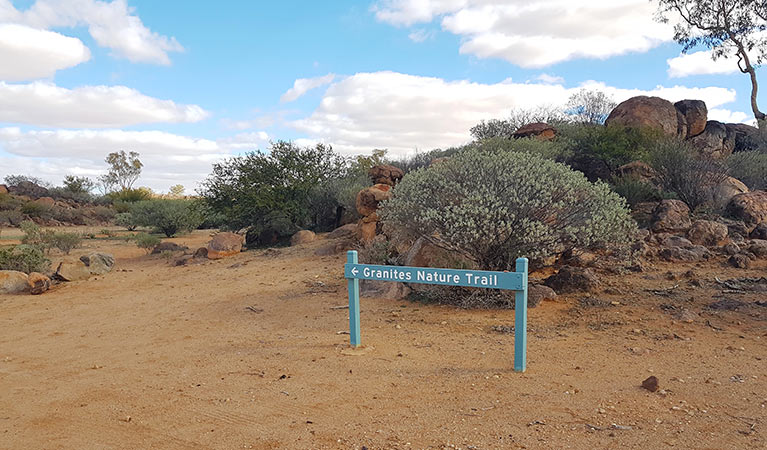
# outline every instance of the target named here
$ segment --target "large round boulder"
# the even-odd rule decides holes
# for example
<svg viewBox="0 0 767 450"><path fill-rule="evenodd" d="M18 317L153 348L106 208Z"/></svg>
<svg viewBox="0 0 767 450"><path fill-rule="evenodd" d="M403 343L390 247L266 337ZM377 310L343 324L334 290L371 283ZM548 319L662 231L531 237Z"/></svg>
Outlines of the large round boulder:
<svg viewBox="0 0 767 450"><path fill-rule="evenodd" d="M754 229L757 225L767 220L767 191L753 191L733 196L727 205L726 209L728 214L735 218L743 221L750 230Z"/></svg>
<svg viewBox="0 0 767 450"><path fill-rule="evenodd" d="M329 239L351 239L356 235L357 231L357 224L346 224L328 233L326 237Z"/></svg>
<svg viewBox="0 0 767 450"><path fill-rule="evenodd" d="M657 232L676 232L685 231L691 227L690 211L689 207L682 201L673 199L668 199L658 203L652 213L651 226L652 231Z"/></svg>
<svg viewBox="0 0 767 450"><path fill-rule="evenodd" d="M390 165L376 165L368 170L368 175L374 184L384 184L393 186L403 178L404 174L403 170L397 167Z"/></svg>
<svg viewBox="0 0 767 450"><path fill-rule="evenodd" d="M9 192L7 186L3 184L0 184L0 194L7 194Z"/></svg>
<svg viewBox="0 0 767 450"><path fill-rule="evenodd" d="M697 135L703 132L706 126L707 120L707 107L704 101L698 100L682 100L673 104L684 117L687 127L687 132L685 137L689 138Z"/></svg>
<svg viewBox="0 0 767 450"><path fill-rule="evenodd" d="M714 159L723 159L727 157L732 153L735 146L735 135L733 131L720 122L716 121L708 121L704 130L702 133L689 139L690 144L698 151L700 155Z"/></svg>
<svg viewBox="0 0 767 450"><path fill-rule="evenodd" d="M391 198L391 186L387 184L376 184L376 185L363 189L357 194L356 201L356 208L360 215L367 216L373 213L377 210L379 203L390 198Z"/></svg>
<svg viewBox="0 0 767 450"><path fill-rule="evenodd" d="M638 128L649 128L659 130L668 135L680 135L680 122L684 120L684 116L679 112L672 103L659 97L637 96L624 101L614 108L604 123L609 126L617 125ZM686 124L683 128L686 136Z"/></svg>
<svg viewBox="0 0 767 450"><path fill-rule="evenodd" d="M26 292L29 288L27 282L27 274L18 271L0 270L0 294L16 294Z"/></svg>
<svg viewBox="0 0 767 450"><path fill-rule="evenodd" d="M220 259L240 253L244 242L243 236L235 233L227 232L223 232L215 235L207 246L208 250L207 257L210 259Z"/></svg>

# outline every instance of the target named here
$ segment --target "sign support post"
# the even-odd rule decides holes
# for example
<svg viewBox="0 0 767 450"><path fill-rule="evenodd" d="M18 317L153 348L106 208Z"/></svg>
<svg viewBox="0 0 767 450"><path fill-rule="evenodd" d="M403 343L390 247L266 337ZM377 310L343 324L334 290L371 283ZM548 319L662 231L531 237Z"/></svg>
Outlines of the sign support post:
<svg viewBox="0 0 767 450"><path fill-rule="evenodd" d="M523 273L523 289L515 291L515 343L514 370L518 372L524 372L526 369L527 325L528 279L528 260L525 258L517 258L515 266L516 273Z"/></svg>
<svg viewBox="0 0 767 450"><path fill-rule="evenodd" d="M355 278L348 278L349 309L350 341L352 347L359 347L361 342L360 335L360 322L359 279ZM347 251L347 264L358 264L358 255L357 251Z"/></svg>
<svg viewBox="0 0 767 450"><path fill-rule="evenodd" d="M361 346L359 280L370 280L455 286L478 288L511 290L515 291L514 371L524 372L526 368L528 277L528 260L524 258L517 258L514 272L507 272L418 267L359 264L357 251L347 251L347 263L344 268L345 277L348 281L350 338L351 347Z"/></svg>

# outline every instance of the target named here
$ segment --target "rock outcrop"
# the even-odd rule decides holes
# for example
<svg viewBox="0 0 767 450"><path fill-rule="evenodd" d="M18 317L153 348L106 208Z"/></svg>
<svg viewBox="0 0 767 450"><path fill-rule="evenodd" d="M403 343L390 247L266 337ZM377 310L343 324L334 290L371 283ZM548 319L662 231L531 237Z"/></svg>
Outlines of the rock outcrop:
<svg viewBox="0 0 767 450"><path fill-rule="evenodd" d="M687 131L686 135L681 137L689 138L701 134L705 129L707 121L707 107L704 101L698 100L682 100L674 104L677 110L684 116L687 127Z"/></svg>
<svg viewBox="0 0 767 450"><path fill-rule="evenodd" d="M759 150L767 146L767 142L758 128L740 123L729 123L725 126L733 133L735 142L734 145L733 152L750 151L754 151Z"/></svg>
<svg viewBox="0 0 767 450"><path fill-rule="evenodd" d="M377 165L368 170L368 175L374 184L385 184L393 186L403 178L404 174L401 168L389 165Z"/></svg>
<svg viewBox="0 0 767 450"><path fill-rule="evenodd" d="M735 145L735 133L719 121L708 121L703 132L689 139L690 144L699 152L701 156L708 157L714 159L723 159L729 156L733 152Z"/></svg>
<svg viewBox="0 0 767 450"><path fill-rule="evenodd" d="M599 286L599 281L596 275L591 269L568 266L563 266L556 274L552 275L544 280L544 284L552 288L559 293L569 293L581 291L589 291L594 289Z"/></svg>
<svg viewBox="0 0 767 450"><path fill-rule="evenodd" d="M605 125L612 126L616 125L630 127L656 129L668 135L687 136L687 128L684 117L670 101L658 97L638 96L624 101L616 106L605 121Z"/></svg>
<svg viewBox="0 0 767 450"><path fill-rule="evenodd" d="M556 129L552 126L546 123L538 122L524 125L515 131L512 136L514 138L519 138L534 137L540 140L548 140L553 139L556 135Z"/></svg>
<svg viewBox="0 0 767 450"><path fill-rule="evenodd" d="M651 226L652 231L657 232L675 232L686 231L692 224L691 220L689 216L690 212L689 207L683 202L679 200L670 199L661 201L655 208L652 213Z"/></svg>
<svg viewBox="0 0 767 450"><path fill-rule="evenodd" d="M363 217L358 221L357 238L364 243L369 243L380 231L379 219L376 213L380 203L391 198L391 190L392 186L387 184L378 184L364 189L357 194L356 201L356 206L358 213Z"/></svg>
<svg viewBox="0 0 767 450"><path fill-rule="evenodd" d="M714 247L723 245L726 243L729 231L727 226L717 222L705 220L695 221L687 232L688 239L694 244L702 245L710 247Z"/></svg>
<svg viewBox="0 0 767 450"><path fill-rule="evenodd" d="M753 191L733 196L727 205L726 211L731 216L744 222L750 231L763 222L767 221L767 191Z"/></svg>

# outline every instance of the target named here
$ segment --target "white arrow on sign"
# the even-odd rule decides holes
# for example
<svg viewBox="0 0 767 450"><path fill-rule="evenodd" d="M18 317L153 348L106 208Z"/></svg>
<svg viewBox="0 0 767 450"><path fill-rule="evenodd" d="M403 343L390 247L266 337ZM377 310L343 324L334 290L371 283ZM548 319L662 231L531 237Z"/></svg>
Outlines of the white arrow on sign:
<svg viewBox="0 0 767 450"><path fill-rule="evenodd" d="M357 268L355 267L354 266L351 270L351 274L354 276L356 276L359 272Z"/></svg>

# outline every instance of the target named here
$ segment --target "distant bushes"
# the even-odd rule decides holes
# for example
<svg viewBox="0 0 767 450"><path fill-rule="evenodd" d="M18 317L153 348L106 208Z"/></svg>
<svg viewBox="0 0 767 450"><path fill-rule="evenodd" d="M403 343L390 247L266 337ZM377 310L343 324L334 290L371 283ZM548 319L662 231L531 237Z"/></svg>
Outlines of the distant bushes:
<svg viewBox="0 0 767 450"><path fill-rule="evenodd" d="M33 222L29 221L21 222L21 228L24 233L22 239L22 243L27 244L47 253L51 248L56 248L68 255L74 249L78 247L82 244L82 235L78 233L66 232L56 232L52 230L41 228Z"/></svg>
<svg viewBox="0 0 767 450"><path fill-rule="evenodd" d="M160 237L145 233L139 233L133 237L138 247L144 250L148 253L152 251L161 241Z"/></svg>
<svg viewBox="0 0 767 450"><path fill-rule="evenodd" d="M214 214L223 216L225 227L233 230L248 229L249 245L256 243L258 236L274 238L276 232L288 225L290 229L323 227L336 217L337 207L349 202L345 193L347 184L332 181L346 178L349 173L349 162L333 152L331 147L320 144L313 147L301 147L289 142L272 143L269 153L253 152L214 165L213 173L202 183L200 194L205 207Z"/></svg>
<svg viewBox="0 0 767 450"><path fill-rule="evenodd" d="M392 228L401 240L423 237L439 247L450 250L475 262L479 268L490 270L513 270L515 259L520 256L542 258L571 249L629 242L636 226L630 217L624 201L604 183L591 183L581 174L563 165L532 154L502 151L465 151L439 164L410 173L394 189L394 197L383 204L381 215L384 225Z"/></svg>
<svg viewBox="0 0 767 450"><path fill-rule="evenodd" d="M170 237L180 232L188 232L197 228L202 222L202 218L194 207L192 201L186 200L157 199L137 202L131 206L129 214L136 225L150 227Z"/></svg>

